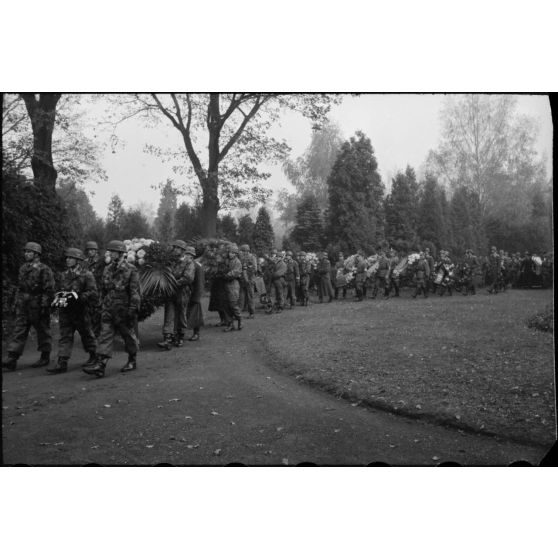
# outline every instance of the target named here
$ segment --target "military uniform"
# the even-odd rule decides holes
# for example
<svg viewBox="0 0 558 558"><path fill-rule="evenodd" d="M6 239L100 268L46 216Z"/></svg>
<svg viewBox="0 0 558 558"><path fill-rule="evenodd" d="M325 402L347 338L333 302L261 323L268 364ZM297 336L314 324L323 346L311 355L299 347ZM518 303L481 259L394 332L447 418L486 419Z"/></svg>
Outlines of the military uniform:
<svg viewBox="0 0 558 558"><path fill-rule="evenodd" d="M135 327L140 304L139 281L137 268L132 264L124 260L119 262L113 262L105 267L102 278L101 287L102 306L101 323L101 332L98 342L98 356L110 358L112 354L114 336L116 332L120 333L124 341L125 349L129 356L135 359L139 346L138 340L135 331Z"/></svg>
<svg viewBox="0 0 558 558"><path fill-rule="evenodd" d="M311 265L309 261L307 261L305 256L301 255L298 262L299 266L300 282L300 294L301 304L304 306L308 306L309 292L309 284L311 271Z"/></svg>
<svg viewBox="0 0 558 558"><path fill-rule="evenodd" d="M192 288L187 309L187 324L189 328L193 329L193 334L189 341L199 341L199 328L204 325L203 313L201 303L201 298L203 294L205 281L203 266L198 262L194 262L195 266L194 280L192 284Z"/></svg>
<svg viewBox="0 0 558 558"><path fill-rule="evenodd" d="M416 288L414 293L413 298L416 298L422 291L424 298L428 298L428 291L426 286L428 278L430 275L430 270L426 259L422 259L417 262L415 272L415 278Z"/></svg>
<svg viewBox="0 0 558 558"><path fill-rule="evenodd" d="M400 280L399 276L395 275L394 271L401 259L396 254L392 254L389 259L388 283L387 288L387 292L389 296L392 286L394 290L396 297L399 297L399 292Z"/></svg>
<svg viewBox="0 0 558 558"><path fill-rule="evenodd" d="M21 356L31 327L35 328L37 335L38 349L41 353L41 361L46 365L49 360L52 347L50 327L50 306L54 296L55 283L52 271L46 264L37 261L30 263L25 263L20 267L18 279L18 289L15 302L16 314L13 334L7 350L9 356L16 360Z"/></svg>
<svg viewBox="0 0 558 558"><path fill-rule="evenodd" d="M95 281L97 291L100 290L103 272L106 264L103 258L100 258L98 255L94 257L86 259L83 264L83 269L92 273ZM101 328L101 302L99 296L95 304L92 303L88 305L88 310L90 317L92 329L96 337L99 336Z"/></svg>
<svg viewBox="0 0 558 558"><path fill-rule="evenodd" d="M242 266L242 273L240 283L240 289L239 306L242 311L248 310L250 317L254 317L255 311L255 302L254 298L255 288L255 280L258 269L258 262L256 256L247 251L244 251L240 258Z"/></svg>
<svg viewBox="0 0 558 558"><path fill-rule="evenodd" d="M96 284L93 274L78 265L61 273L58 283L58 290L64 292L72 292L76 294L77 300L72 296L66 297L67 305L59 308L59 324L60 336L58 346L58 365L46 371L53 372L66 372L67 364L72 352L75 332L79 333L84 348L90 355L90 363L94 362L96 356L97 342L92 328L90 308L95 308L98 304L98 296Z"/></svg>
<svg viewBox="0 0 558 558"><path fill-rule="evenodd" d="M358 255L355 262L355 285L356 297L358 301L362 301L365 295L364 286L366 282L367 278L366 273L366 260L362 255Z"/></svg>
<svg viewBox="0 0 558 558"><path fill-rule="evenodd" d="M333 290L330 277L331 271L331 263L325 254L318 262L316 270L319 279L318 286L318 293L319 301L323 303L323 299L326 295L331 303L333 299Z"/></svg>
<svg viewBox="0 0 558 558"><path fill-rule="evenodd" d="M335 299L338 299L339 293L339 289L342 289L342 297L346 299L347 287L347 283L343 273L345 265L344 261L341 257L335 264L334 268L335 278L334 276L335 288L334 295Z"/></svg>
<svg viewBox="0 0 558 558"><path fill-rule="evenodd" d="M376 273L373 291L372 298L375 298L380 288L384 290L384 296L387 298L389 295L388 285L389 277L390 264L388 258L383 254L378 257L378 268Z"/></svg>
<svg viewBox="0 0 558 558"><path fill-rule="evenodd" d="M290 303L290 307L294 307L296 302L296 288L300 281L300 276L298 262L291 258L286 260L286 269L285 273L286 289L286 300Z"/></svg>
<svg viewBox="0 0 558 558"><path fill-rule="evenodd" d="M464 259L463 269L464 293L465 295L469 294L476 295L475 276L477 275L479 266L477 258L471 253L467 253Z"/></svg>
<svg viewBox="0 0 558 558"><path fill-rule="evenodd" d="M242 264L236 254L226 260L223 270L224 290L225 299L224 311L225 319L227 326L225 332L234 329L233 320L238 321L238 329L242 329L242 324L239 304L240 288L240 279L242 275Z"/></svg>
<svg viewBox="0 0 558 558"><path fill-rule="evenodd" d="M187 320L186 313L191 291L191 286L194 280L195 274L195 265L193 261L187 262L182 259L178 259L172 263L171 270L177 284L177 291L173 297L165 302L164 315L163 336L174 336L174 340L179 343L184 338L187 327Z"/></svg>
<svg viewBox="0 0 558 558"><path fill-rule="evenodd" d="M435 264L434 259L428 251L425 255L425 259L427 262L429 267L430 273L426 280L426 286L427 290L434 292L435 290L435 286L433 278L433 274L435 269Z"/></svg>
<svg viewBox="0 0 558 558"><path fill-rule="evenodd" d="M275 304L277 312L281 312L284 306L285 275L287 268L286 264L282 257L278 256L272 260L271 271L271 276L272 290L274 291L275 299Z"/></svg>
<svg viewBox="0 0 558 558"><path fill-rule="evenodd" d="M497 294L499 287L501 279L501 262L499 254L496 252L491 252L488 258L488 262L489 280L490 286L488 290L489 293Z"/></svg>

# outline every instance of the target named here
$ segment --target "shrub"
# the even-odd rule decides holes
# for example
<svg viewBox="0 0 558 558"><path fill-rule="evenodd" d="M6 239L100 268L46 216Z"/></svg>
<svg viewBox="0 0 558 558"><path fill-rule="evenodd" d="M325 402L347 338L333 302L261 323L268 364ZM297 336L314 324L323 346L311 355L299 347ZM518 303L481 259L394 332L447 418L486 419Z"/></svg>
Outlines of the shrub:
<svg viewBox="0 0 558 558"><path fill-rule="evenodd" d="M553 328L554 321L554 317L553 306L549 305L542 311L529 318L527 321L527 326L530 328L537 329L541 331L546 332L553 333L554 327Z"/></svg>

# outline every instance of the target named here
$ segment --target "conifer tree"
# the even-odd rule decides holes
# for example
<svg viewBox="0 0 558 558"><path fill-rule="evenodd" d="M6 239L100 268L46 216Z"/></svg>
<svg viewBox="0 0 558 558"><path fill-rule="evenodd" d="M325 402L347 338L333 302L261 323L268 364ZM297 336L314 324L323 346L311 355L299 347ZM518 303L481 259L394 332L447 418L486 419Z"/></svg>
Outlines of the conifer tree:
<svg viewBox="0 0 558 558"><path fill-rule="evenodd" d="M392 188L390 193L385 200L385 231L386 239L399 250L409 250L417 241L417 228L418 214L417 210L418 196L418 185L413 167L407 166L405 173L398 172L396 176L392 181Z"/></svg>
<svg viewBox="0 0 558 558"><path fill-rule="evenodd" d="M328 179L329 209L328 213L327 236L331 242L346 242L351 251L361 248L371 252L378 242L383 239L383 202L384 186L377 170L378 166L370 140L358 130L353 138L343 144Z"/></svg>
<svg viewBox="0 0 558 558"><path fill-rule="evenodd" d="M417 231L420 237L423 241L432 242L438 250L447 242L445 231L444 212L442 204L442 195L441 188L438 184L436 178L432 175L427 175L423 184L418 209Z"/></svg>
<svg viewBox="0 0 558 558"><path fill-rule="evenodd" d="M225 214L222 218L218 219L217 230L218 235L223 237L232 242L238 242L238 229L237 224L235 220L230 214Z"/></svg>
<svg viewBox="0 0 558 558"><path fill-rule="evenodd" d="M187 242L191 241L196 237L200 237L202 233L202 229L200 221L200 212L198 207L192 207L184 201L177 209L175 214L174 223L175 236Z"/></svg>
<svg viewBox="0 0 558 558"><path fill-rule="evenodd" d="M109 202L106 226L107 241L115 239L121 239L122 223L125 212L121 198L116 194L114 194Z"/></svg>
<svg viewBox="0 0 558 558"><path fill-rule="evenodd" d="M247 214L240 217L238 223L238 240L239 244L248 244L252 250L253 248L253 243L254 223L250 215Z"/></svg>
<svg viewBox="0 0 558 558"><path fill-rule="evenodd" d="M253 251L259 256L270 252L274 244L274 231L271 224L270 215L264 206L260 206L254 227L253 240Z"/></svg>
<svg viewBox="0 0 558 558"><path fill-rule="evenodd" d="M314 195L306 195L298 204L295 218L296 224L290 236L291 239L301 248L306 251L316 251L321 249L323 242L323 227L320 209L317 199Z"/></svg>

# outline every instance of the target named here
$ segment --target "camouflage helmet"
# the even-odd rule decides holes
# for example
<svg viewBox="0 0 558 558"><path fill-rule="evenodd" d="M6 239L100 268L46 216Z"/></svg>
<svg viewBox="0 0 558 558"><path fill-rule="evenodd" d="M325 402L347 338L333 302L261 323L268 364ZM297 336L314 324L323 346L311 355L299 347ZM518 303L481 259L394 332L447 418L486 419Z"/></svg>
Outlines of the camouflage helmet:
<svg viewBox="0 0 558 558"><path fill-rule="evenodd" d="M289 249L286 253L286 255L291 257L293 256L293 252L290 250Z"/></svg>
<svg viewBox="0 0 558 558"><path fill-rule="evenodd" d="M239 249L237 244L235 243L230 243L228 247L228 251L233 253L237 254L239 253Z"/></svg>
<svg viewBox="0 0 558 558"><path fill-rule="evenodd" d="M305 252L301 250L301 251L298 252L298 256L301 257L307 256L306 255L306 253Z"/></svg>
<svg viewBox="0 0 558 558"><path fill-rule="evenodd" d="M24 248L25 251L32 251L40 255L42 253L42 249L40 245L40 244L33 242L27 242Z"/></svg>
<svg viewBox="0 0 558 558"><path fill-rule="evenodd" d="M196 256L196 251L194 247L192 246L186 246L185 250L184 248L184 253L187 254L188 254L194 257Z"/></svg>
<svg viewBox="0 0 558 558"><path fill-rule="evenodd" d="M65 250L65 257L70 258L78 259L79 260L83 260L84 258L83 252L79 249L71 247Z"/></svg>
<svg viewBox="0 0 558 558"><path fill-rule="evenodd" d="M106 249L108 251L115 251L124 253L128 251L127 250L125 243L122 241L117 240L113 240L109 242L108 243Z"/></svg>
<svg viewBox="0 0 558 558"><path fill-rule="evenodd" d="M241 245L239 249L243 251L250 251L250 246L248 244L244 244L242 245Z"/></svg>
<svg viewBox="0 0 558 558"><path fill-rule="evenodd" d="M176 240L170 245L173 247L178 247L182 249L182 250L186 250L188 247L188 246L184 241L180 240Z"/></svg>
<svg viewBox="0 0 558 558"><path fill-rule="evenodd" d="M93 241L87 241L85 247L86 250L92 249L99 250L97 242Z"/></svg>

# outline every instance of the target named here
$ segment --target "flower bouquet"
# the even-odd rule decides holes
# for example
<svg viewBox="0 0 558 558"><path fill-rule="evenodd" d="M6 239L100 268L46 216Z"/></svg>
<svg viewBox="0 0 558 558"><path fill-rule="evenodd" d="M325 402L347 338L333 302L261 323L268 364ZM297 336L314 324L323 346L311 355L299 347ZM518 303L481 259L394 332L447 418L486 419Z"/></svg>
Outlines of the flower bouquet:
<svg viewBox="0 0 558 558"><path fill-rule="evenodd" d="M310 263L312 270L316 269L319 262L318 258L316 254L312 252L308 252L306 255L306 261Z"/></svg>
<svg viewBox="0 0 558 558"><path fill-rule="evenodd" d="M366 274L367 278L371 278L375 275L377 271L379 266L378 257L377 255L373 255L366 258L366 266L367 264Z"/></svg>
<svg viewBox="0 0 558 558"><path fill-rule="evenodd" d="M143 321L153 314L159 306L163 306L165 302L175 294L177 286L172 270L173 257L171 248L149 239L133 239L124 241L128 250L126 258L128 262L136 265L138 269L141 299L141 304L138 316L138 321Z"/></svg>

